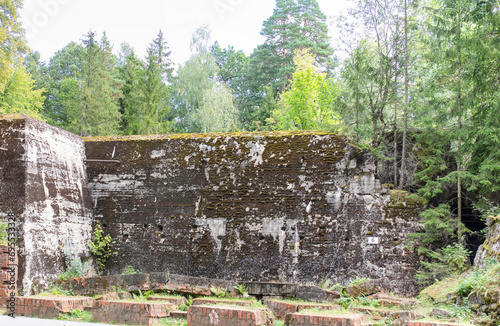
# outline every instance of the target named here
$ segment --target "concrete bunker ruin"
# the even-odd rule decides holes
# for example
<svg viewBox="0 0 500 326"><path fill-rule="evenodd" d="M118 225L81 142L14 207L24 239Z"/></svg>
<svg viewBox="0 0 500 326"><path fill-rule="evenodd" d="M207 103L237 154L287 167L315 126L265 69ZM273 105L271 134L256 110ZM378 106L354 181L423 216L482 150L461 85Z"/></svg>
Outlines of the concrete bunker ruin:
<svg viewBox="0 0 500 326"><path fill-rule="evenodd" d="M28 117L20 115L0 116L0 217L12 212L18 216L19 282L26 294L64 270L64 253L68 251L86 260L91 260L88 244L94 223L99 220L105 232L113 237L118 254L107 263L107 273L121 273L128 264L144 272L162 272L239 281L279 281L311 283L330 279L334 282L345 283L357 276L373 278L387 277L393 290L400 294L413 294L416 288L414 278L416 258L403 247L406 235L419 229L419 207L395 202L378 181L373 157L350 143L347 137L325 132L272 132L81 138Z"/></svg>

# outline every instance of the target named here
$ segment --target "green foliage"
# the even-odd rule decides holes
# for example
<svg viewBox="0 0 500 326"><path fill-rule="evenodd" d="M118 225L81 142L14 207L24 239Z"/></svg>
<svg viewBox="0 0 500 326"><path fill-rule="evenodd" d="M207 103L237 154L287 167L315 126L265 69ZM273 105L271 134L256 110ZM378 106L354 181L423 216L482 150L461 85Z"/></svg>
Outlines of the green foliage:
<svg viewBox="0 0 500 326"><path fill-rule="evenodd" d="M295 129L306 130L332 130L338 123L338 118L334 110L334 104L339 92L339 87L333 80L326 77L326 73L320 73L314 63L315 56L308 50L296 50L294 60L296 68L289 89L282 94L282 104L275 112L274 117L277 122L276 128L280 130L291 130Z"/></svg>
<svg viewBox="0 0 500 326"><path fill-rule="evenodd" d="M147 301L149 297L153 294L151 290L149 290L143 293L140 288L138 291L140 293L136 294L132 294L134 300L143 301Z"/></svg>
<svg viewBox="0 0 500 326"><path fill-rule="evenodd" d="M248 287L244 284L237 284L234 288L236 291L238 293L244 297L247 297L248 295Z"/></svg>
<svg viewBox="0 0 500 326"><path fill-rule="evenodd" d="M231 296L229 292L224 288L223 287L219 287L211 286L210 288L211 294L217 297L218 298L230 298Z"/></svg>
<svg viewBox="0 0 500 326"><path fill-rule="evenodd" d="M417 283L422 284L431 284L431 283L454 274L458 274L464 271L468 266L470 251L466 249L464 245L457 243L445 247L434 251L430 250L426 253L431 260L429 261L422 261L421 263L424 268L424 270L417 271L416 275Z"/></svg>
<svg viewBox="0 0 500 326"><path fill-rule="evenodd" d="M40 119L39 111L42 109L43 99L42 94L43 90L35 90L35 81L31 79L31 77L26 71L24 67L19 65L13 71L3 88L3 92L0 92L0 114L19 113L23 113L35 118Z"/></svg>
<svg viewBox="0 0 500 326"><path fill-rule="evenodd" d="M139 274L140 272L139 270L135 270L132 265L130 265L126 266L126 267L122 273L122 274L127 275Z"/></svg>
<svg viewBox="0 0 500 326"><path fill-rule="evenodd" d="M0 222L0 244L6 244L7 242L8 235L6 231L8 227L8 225L9 224Z"/></svg>
<svg viewBox="0 0 500 326"><path fill-rule="evenodd" d="M49 67L53 80L50 99L44 113L51 118L52 122L69 131L82 136L89 136L117 134L120 120L121 119L118 104L118 100L121 96L120 88L122 83L117 79L116 59L112 53L112 49L105 32L100 41L96 40L96 34L90 31L83 40L83 47L74 44L70 44L53 58Z"/></svg>
<svg viewBox="0 0 500 326"><path fill-rule="evenodd" d="M331 280L332 279L328 279L319 283L319 287L323 289L329 289L330 284Z"/></svg>
<svg viewBox="0 0 500 326"><path fill-rule="evenodd" d="M81 278L88 274L90 268L88 263L83 263L80 259L76 257L72 257L71 253L68 252L65 254L66 270L64 273L58 275L58 279L66 280L74 278Z"/></svg>
<svg viewBox="0 0 500 326"><path fill-rule="evenodd" d="M22 7L22 0L6 0L1 2L0 3L0 95L4 93L5 88L9 83L15 70L19 67L19 61L22 54L26 52L27 48L24 37L24 34L19 17L19 12Z"/></svg>
<svg viewBox="0 0 500 326"><path fill-rule="evenodd" d="M463 297L468 297L471 293L476 291L483 292L487 290L487 284L497 276L500 271L500 263L494 258L487 258L484 263L484 265L482 268L474 269L468 276L459 281L458 289L458 293Z"/></svg>
<svg viewBox="0 0 500 326"><path fill-rule="evenodd" d="M180 311L188 311L189 307L193 304L193 299L190 295L186 300L186 304L183 303L178 306L180 307L178 307Z"/></svg>
<svg viewBox="0 0 500 326"><path fill-rule="evenodd" d="M96 225L95 227L92 241L89 242L91 252L93 253L95 257L98 264L99 271L103 271L105 267L105 264L110 257L118 253L112 250L112 246L115 242L110 235L104 235L100 222L96 220Z"/></svg>
<svg viewBox="0 0 500 326"><path fill-rule="evenodd" d="M49 282L48 286L48 290L37 294L38 290L35 286L34 290L35 294L39 295L40 296L49 296L53 295L58 296L74 296L73 290L72 289L68 290L62 288L55 284L51 282Z"/></svg>
<svg viewBox="0 0 500 326"><path fill-rule="evenodd" d="M92 313L87 311L81 310L72 310L68 313L60 314L59 318L57 319L62 320L71 321L88 322L88 323L92 322Z"/></svg>
<svg viewBox="0 0 500 326"><path fill-rule="evenodd" d="M371 279L367 278L360 278L357 276L356 275L355 279L349 282L348 286L352 286L369 281L371 281Z"/></svg>
<svg viewBox="0 0 500 326"><path fill-rule="evenodd" d="M183 319L161 318L163 319L160 319L159 325L166 326L187 326L187 320Z"/></svg>
<svg viewBox="0 0 500 326"><path fill-rule="evenodd" d="M208 44L210 37L210 32L207 26L201 26L193 35L193 39L191 45L192 57L179 68L177 77L173 85L174 93L174 100L173 118L176 122L175 131L180 132L226 132L238 130L238 113L234 103L233 95L226 85L218 82L219 70L214 57L209 51Z"/></svg>

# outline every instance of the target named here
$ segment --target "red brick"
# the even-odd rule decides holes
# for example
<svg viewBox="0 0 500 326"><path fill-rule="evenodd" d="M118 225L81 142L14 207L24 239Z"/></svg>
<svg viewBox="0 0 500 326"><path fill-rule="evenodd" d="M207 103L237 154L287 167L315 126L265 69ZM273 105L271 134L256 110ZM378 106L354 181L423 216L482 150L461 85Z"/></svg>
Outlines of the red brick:
<svg viewBox="0 0 500 326"><path fill-rule="evenodd" d="M402 311L404 310L399 311L384 309L380 309L368 307L354 307L349 309L353 310L352 311L369 314L370 315L378 315L384 317L389 317L395 319L399 319L410 320L414 318L415 318L415 314L413 312L409 311Z"/></svg>
<svg viewBox="0 0 500 326"><path fill-rule="evenodd" d="M165 301L169 302L178 307L178 306L182 304L187 305L187 300L183 297L169 297L155 296L151 296L147 298L147 300L154 301Z"/></svg>
<svg viewBox="0 0 500 326"><path fill-rule="evenodd" d="M411 321L406 325L411 326L469 326L465 324L458 324L446 323L434 322L424 321L426 322L420 321Z"/></svg>
<svg viewBox="0 0 500 326"><path fill-rule="evenodd" d="M211 325L226 326L248 326L267 325L272 326L274 322L272 318L270 317L267 309L254 309L233 307L217 306L213 306L191 305L188 311L188 326L207 326Z"/></svg>
<svg viewBox="0 0 500 326"><path fill-rule="evenodd" d="M219 304L234 305L243 306L247 306L247 307L252 305L252 301L246 300L232 300L216 299L202 298L198 298L193 300L193 304L198 305L203 305L212 304L214 305Z"/></svg>
<svg viewBox="0 0 500 326"><path fill-rule="evenodd" d="M325 326L342 326L346 325L355 326L360 326L365 325L366 321L366 315L357 314L347 315L349 314L329 315L301 314L300 313L292 313L286 315L284 326L308 326L312 325Z"/></svg>
<svg viewBox="0 0 500 326"><path fill-rule="evenodd" d="M276 300L266 300L265 303L269 309L273 312L277 319L284 319L287 314L297 312L298 306L298 304L294 304Z"/></svg>
<svg viewBox="0 0 500 326"><path fill-rule="evenodd" d="M169 309L171 308L171 304L167 303L153 303L118 301L95 301L91 310L93 315L92 320L100 322L124 324L155 325L159 323L162 318L169 317Z"/></svg>
<svg viewBox="0 0 500 326"><path fill-rule="evenodd" d="M72 310L84 310L84 308L92 304L92 298L84 297L16 297L15 299L16 315L23 316L32 316L43 318L57 318L60 314L69 312Z"/></svg>

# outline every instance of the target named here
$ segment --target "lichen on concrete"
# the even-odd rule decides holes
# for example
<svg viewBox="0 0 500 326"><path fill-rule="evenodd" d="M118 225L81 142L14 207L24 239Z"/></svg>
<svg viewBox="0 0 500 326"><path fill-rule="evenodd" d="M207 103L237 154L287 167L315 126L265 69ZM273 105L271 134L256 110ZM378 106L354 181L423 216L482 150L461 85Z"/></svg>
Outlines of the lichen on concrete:
<svg viewBox="0 0 500 326"><path fill-rule="evenodd" d="M95 218L104 221L107 230L117 241L118 256L110 261L108 266L111 272L120 271L132 261L148 272L168 270L180 274L241 280L275 281L280 280L314 282L329 278L333 281L346 283L357 276L376 278L389 276L397 293L408 293L414 290L412 257L403 248L405 235L418 229L418 209L405 210L403 219L401 209L389 207L390 197L376 177L373 157L350 143L348 138L331 133L294 131L290 132L193 134L179 135L86 138L87 157L91 159L118 160L121 164L89 163L87 167L92 193ZM371 237L379 239L377 245L369 245L367 232L372 232Z"/></svg>

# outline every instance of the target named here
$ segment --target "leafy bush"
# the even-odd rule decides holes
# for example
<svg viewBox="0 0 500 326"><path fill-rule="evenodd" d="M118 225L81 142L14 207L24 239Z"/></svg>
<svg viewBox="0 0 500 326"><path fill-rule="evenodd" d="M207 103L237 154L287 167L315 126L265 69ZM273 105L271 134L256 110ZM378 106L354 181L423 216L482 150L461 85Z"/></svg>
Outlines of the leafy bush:
<svg viewBox="0 0 500 326"><path fill-rule="evenodd" d="M122 274L126 275L139 274L140 272L139 270L135 270L132 265L128 265L124 270Z"/></svg>
<svg viewBox="0 0 500 326"><path fill-rule="evenodd" d="M486 286L492 278L489 276L499 275L500 269L500 265L498 261L494 258L487 258L484 263L484 267L473 271L465 278L460 281L458 287L458 293L463 297L468 297L472 292L477 291L486 291Z"/></svg>
<svg viewBox="0 0 500 326"><path fill-rule="evenodd" d="M89 242L91 252L95 255L98 265L99 271L103 271L105 267L105 264L110 257L117 254L117 252L113 252L111 247L115 242L109 234L104 237L103 232L101 225L97 220L92 241Z"/></svg>
<svg viewBox="0 0 500 326"><path fill-rule="evenodd" d="M179 305L178 309L181 311L188 311L189 307L193 304L193 299L190 295L186 300L186 304L183 303Z"/></svg>
<svg viewBox="0 0 500 326"><path fill-rule="evenodd" d="M457 243L438 250L428 252L428 256L433 260L429 262L422 261L421 263L425 270L418 271L416 274L417 283L422 284L429 284L454 274L458 274L466 270L468 266L470 252L464 245Z"/></svg>
<svg viewBox="0 0 500 326"><path fill-rule="evenodd" d="M247 297L248 295L248 287L244 284L238 284L234 287L236 291L236 292L242 295L243 297Z"/></svg>
<svg viewBox="0 0 500 326"><path fill-rule="evenodd" d="M90 312L79 310L72 310L68 313L60 315L59 320L76 321L87 322L91 322L92 320L92 313Z"/></svg>
<svg viewBox="0 0 500 326"><path fill-rule="evenodd" d="M219 287L211 286L210 289L211 293L218 298L226 298L230 297L230 295L225 288L221 287Z"/></svg>
<svg viewBox="0 0 500 326"><path fill-rule="evenodd" d="M358 276L356 276L356 278L350 282L348 286L351 286L366 282L371 281L371 279L367 278L358 278Z"/></svg>
<svg viewBox="0 0 500 326"><path fill-rule="evenodd" d="M6 231L8 227L8 224L6 223L1 223L0 221L0 244L6 244L7 242L7 233Z"/></svg>
<svg viewBox="0 0 500 326"><path fill-rule="evenodd" d="M70 253L68 252L65 254L66 270L64 273L58 275L58 279L65 279L65 280L73 278L80 278L84 277L88 274L89 268L89 263L82 263L81 259L76 258L72 258Z"/></svg>
<svg viewBox="0 0 500 326"><path fill-rule="evenodd" d="M321 282L319 282L319 287L323 289L329 289L330 284L331 280L329 279L326 280Z"/></svg>

